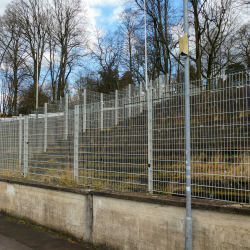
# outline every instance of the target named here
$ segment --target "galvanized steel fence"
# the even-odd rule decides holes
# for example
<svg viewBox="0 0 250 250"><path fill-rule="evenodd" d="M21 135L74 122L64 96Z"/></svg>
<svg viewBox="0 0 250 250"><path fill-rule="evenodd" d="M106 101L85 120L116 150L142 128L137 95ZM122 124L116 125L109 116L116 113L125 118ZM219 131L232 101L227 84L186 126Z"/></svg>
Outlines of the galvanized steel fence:
<svg viewBox="0 0 250 250"><path fill-rule="evenodd" d="M117 91L109 95L101 94L85 90L80 94L70 99L66 98L59 104L47 104L35 114L10 118L0 119L0 175L28 179L58 184L75 185L124 191L141 192L150 192L177 195L185 195L186 178L185 167L185 111L184 88L183 84L169 84L167 76L163 76L151 82L151 86L148 92L142 89L142 83L138 87L130 85L125 91ZM250 86L250 71L245 71L191 83L191 164L192 197L196 197L249 203L250 193L250 145L249 140L250 118L249 106Z"/></svg>

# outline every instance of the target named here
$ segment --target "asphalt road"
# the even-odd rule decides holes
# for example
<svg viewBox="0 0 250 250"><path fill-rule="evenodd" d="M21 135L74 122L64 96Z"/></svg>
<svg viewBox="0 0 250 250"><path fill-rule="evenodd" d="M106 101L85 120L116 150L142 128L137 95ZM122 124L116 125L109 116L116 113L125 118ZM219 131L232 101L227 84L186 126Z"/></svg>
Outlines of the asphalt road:
<svg viewBox="0 0 250 250"><path fill-rule="evenodd" d="M0 250L89 250L91 249L79 243L70 242L63 238L61 238L51 233L26 225L15 220L12 220L0 215Z"/></svg>

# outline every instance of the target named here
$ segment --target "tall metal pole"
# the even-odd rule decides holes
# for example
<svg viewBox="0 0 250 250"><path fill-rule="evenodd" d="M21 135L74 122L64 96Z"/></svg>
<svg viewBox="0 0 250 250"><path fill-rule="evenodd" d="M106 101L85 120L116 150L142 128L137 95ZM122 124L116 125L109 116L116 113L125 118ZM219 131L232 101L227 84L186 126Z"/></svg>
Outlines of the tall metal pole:
<svg viewBox="0 0 250 250"><path fill-rule="evenodd" d="M39 71L39 1L37 0L37 67L36 69L37 73L37 77L36 82L37 80L36 89L36 113L38 113L38 89L39 85L38 87L39 83L38 85L39 79L38 73Z"/></svg>
<svg viewBox="0 0 250 250"><path fill-rule="evenodd" d="M148 191L151 193L153 193L153 141L152 114L153 113L152 106L152 101L153 96L152 94L152 90L151 85L149 89L148 90L148 85L147 62L147 32L146 25L147 27L146 10L146 0L144 0L144 9L145 29L145 77L146 89L146 93L148 109Z"/></svg>
<svg viewBox="0 0 250 250"><path fill-rule="evenodd" d="M36 67L37 65L36 72L37 70L36 76L37 74L36 85L36 149L38 145L37 141L38 142L37 136L38 132L38 98L39 78L38 74L39 70L39 65L38 67L39 63L39 0L37 0L37 58L36 62L37 60L37 64Z"/></svg>
<svg viewBox="0 0 250 250"><path fill-rule="evenodd" d="M147 69L148 71L147 66L148 66L147 63L147 32L146 27L147 23L146 14L146 0L144 0L144 12L145 28L145 76L146 90L148 90L148 80Z"/></svg>
<svg viewBox="0 0 250 250"><path fill-rule="evenodd" d="M185 249L188 250L192 250L192 227L191 206L191 156L190 135L190 99L189 66L189 55L187 55L185 59L185 65L184 63L185 69L185 123L186 145L186 209L185 230ZM188 15L188 0L183 0L184 12L184 31L189 37Z"/></svg>

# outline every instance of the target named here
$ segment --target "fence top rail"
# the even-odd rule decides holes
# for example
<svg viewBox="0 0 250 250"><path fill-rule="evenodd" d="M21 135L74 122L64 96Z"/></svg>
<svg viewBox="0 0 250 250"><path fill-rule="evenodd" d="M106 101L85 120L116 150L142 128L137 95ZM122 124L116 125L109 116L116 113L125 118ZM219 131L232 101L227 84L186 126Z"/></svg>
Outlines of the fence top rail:
<svg viewBox="0 0 250 250"><path fill-rule="evenodd" d="M28 117L32 119L36 119L36 114L31 114L29 115L28 115L20 117L12 117L4 118L0 118L0 123L9 122L17 121L22 120L22 121L26 118L24 117ZM47 118L55 117L59 117L64 116L64 112L59 112L57 113L47 113ZM38 117L38 119L45 118L45 114L39 114Z"/></svg>

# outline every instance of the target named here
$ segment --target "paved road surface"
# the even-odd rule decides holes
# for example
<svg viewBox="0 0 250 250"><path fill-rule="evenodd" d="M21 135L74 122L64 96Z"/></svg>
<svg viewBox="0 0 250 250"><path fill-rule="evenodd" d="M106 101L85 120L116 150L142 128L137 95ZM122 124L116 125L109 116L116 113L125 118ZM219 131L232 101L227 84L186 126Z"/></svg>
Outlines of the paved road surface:
<svg viewBox="0 0 250 250"><path fill-rule="evenodd" d="M8 219L0 215L0 250L89 250L91 249L80 244L69 242L65 239L56 236L56 235L48 233L36 228L31 227L27 225L17 222L18 221Z"/></svg>

